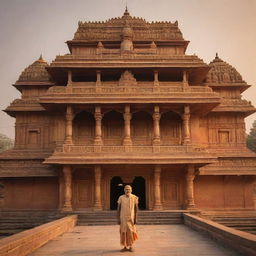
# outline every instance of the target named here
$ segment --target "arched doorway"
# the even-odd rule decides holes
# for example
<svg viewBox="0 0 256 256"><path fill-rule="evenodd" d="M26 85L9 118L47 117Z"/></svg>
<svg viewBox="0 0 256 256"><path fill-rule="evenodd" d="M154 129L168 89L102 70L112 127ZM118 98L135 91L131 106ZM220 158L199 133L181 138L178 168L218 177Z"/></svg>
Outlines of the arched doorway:
<svg viewBox="0 0 256 256"><path fill-rule="evenodd" d="M139 209L141 210L145 210L146 208L146 197L145 192L146 194L145 187L145 179L143 177L139 176L135 177L132 184L132 188L133 192L132 193L139 197Z"/></svg>
<svg viewBox="0 0 256 256"><path fill-rule="evenodd" d="M117 201L120 195L122 195L124 192L124 185L122 180L121 177L117 176L115 176L111 179L110 186L110 209L112 210L116 210L117 208Z"/></svg>

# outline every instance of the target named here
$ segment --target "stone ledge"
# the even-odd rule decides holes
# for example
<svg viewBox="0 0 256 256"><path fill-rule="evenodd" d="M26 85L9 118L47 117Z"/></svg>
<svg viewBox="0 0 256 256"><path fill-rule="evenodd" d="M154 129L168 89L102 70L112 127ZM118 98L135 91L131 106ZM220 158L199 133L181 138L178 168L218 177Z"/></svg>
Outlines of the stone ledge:
<svg viewBox="0 0 256 256"><path fill-rule="evenodd" d="M65 217L61 219L30 229L0 240L0 255L5 256L25 256L34 251L46 243L50 240L68 231L73 228L76 224L77 220L77 215L70 215L72 216Z"/></svg>
<svg viewBox="0 0 256 256"><path fill-rule="evenodd" d="M256 235L251 234L231 228L225 226L212 221L203 219L197 216L189 214L183 214L184 218L184 224L202 233L206 234L215 240L223 244L224 245L234 249L238 251L243 255L252 256L256 255Z"/></svg>

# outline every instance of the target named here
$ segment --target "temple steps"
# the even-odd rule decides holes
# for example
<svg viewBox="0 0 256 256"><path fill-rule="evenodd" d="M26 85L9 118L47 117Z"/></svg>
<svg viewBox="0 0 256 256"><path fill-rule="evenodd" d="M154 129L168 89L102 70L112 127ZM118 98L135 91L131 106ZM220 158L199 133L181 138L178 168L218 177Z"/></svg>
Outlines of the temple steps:
<svg viewBox="0 0 256 256"><path fill-rule="evenodd" d="M14 234L25 230L30 229L48 222L52 221L70 214L78 214L78 220L77 225L95 225L117 225L117 211L81 211L65 213L61 213L57 211L16 210L12 210L8 211L6 210L4 211L0 211L0 238ZM139 211L138 220L138 225L144 225L183 224L182 211Z"/></svg>
<svg viewBox="0 0 256 256"><path fill-rule="evenodd" d="M150 211L140 211L138 215L138 225L160 225L177 224L181 224L183 223L182 214L181 212L170 212L164 211L160 212ZM77 225L116 225L117 223L117 212L115 211L102 211L100 212L96 212L78 213L78 221Z"/></svg>
<svg viewBox="0 0 256 256"><path fill-rule="evenodd" d="M6 236L12 235L25 230L30 229L65 216L65 215L60 213L56 211L37 211L27 210L23 210L21 211L0 211L0 238Z"/></svg>
<svg viewBox="0 0 256 256"><path fill-rule="evenodd" d="M256 234L256 212L254 211L234 211L232 212L208 212L202 213L202 217L209 219L218 223L226 226L232 228L242 231L254 234Z"/></svg>

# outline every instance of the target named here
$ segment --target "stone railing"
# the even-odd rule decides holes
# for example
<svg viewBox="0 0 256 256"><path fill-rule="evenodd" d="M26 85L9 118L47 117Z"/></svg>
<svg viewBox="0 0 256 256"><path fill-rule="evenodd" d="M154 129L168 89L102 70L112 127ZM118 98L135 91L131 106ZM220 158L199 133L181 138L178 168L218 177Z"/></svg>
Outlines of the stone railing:
<svg viewBox="0 0 256 256"><path fill-rule="evenodd" d="M0 239L0 255L5 256L25 256L31 253L46 243L50 240L55 238L60 235L72 229L76 225L77 219L77 215L73 215L71 216L65 217L61 219L53 221L25 231L19 233L5 238Z"/></svg>
<svg viewBox="0 0 256 256"><path fill-rule="evenodd" d="M254 256L256 255L256 236L248 233L230 228L212 221L208 220L189 214L183 214L184 218L184 224L201 233L204 233L225 246L228 246L241 253L241 255Z"/></svg>
<svg viewBox="0 0 256 256"><path fill-rule="evenodd" d="M65 144L61 147L56 147L55 152L63 153L80 154L93 153L116 154L129 153L150 154L154 153L169 154L176 154L191 153L195 153L206 152L206 151L203 147L189 145L189 146L182 145L178 146L103 146L97 145L93 146L81 145L65 145Z"/></svg>
<svg viewBox="0 0 256 256"><path fill-rule="evenodd" d="M91 62L98 59L103 59L101 60L108 59L119 59L127 59L128 56L130 60L143 60L148 59L152 60L152 59L156 60L160 60L162 62L163 60L167 60L171 62L183 61L187 63L199 64L206 65L203 61L203 60L194 55L178 55L162 54L158 54L153 56L151 55L143 54L143 58L140 54L130 54L126 55L114 54L116 56L110 55L112 54L106 55L89 54L87 55L76 55L66 54L68 55L61 56L61 55L57 56L53 63L52 62L51 66L54 66L55 62L62 61L75 61L73 60L91 61Z"/></svg>
<svg viewBox="0 0 256 256"><path fill-rule="evenodd" d="M115 94L137 94L135 95L141 94L145 95L146 94L152 95L152 93L159 94L163 94L184 93L195 93L197 97L201 96L205 96L210 93L212 95L213 92L211 88L207 87L199 86L183 86L182 82L160 82L159 85L154 85L153 82L140 82L135 86L124 86L120 85L116 82L110 83L108 82L97 85L93 82L86 83L88 82L81 83L83 82L74 82L69 86L54 86L48 89L46 95L71 94L75 95L78 94L85 94L88 96L93 95L95 98L95 95L100 96L100 94L106 95L110 94L114 95Z"/></svg>
<svg viewBox="0 0 256 256"><path fill-rule="evenodd" d="M237 98L238 99L231 99L223 98L221 101L221 106L224 105L226 106L227 105L245 106L252 106L250 102L246 100Z"/></svg>

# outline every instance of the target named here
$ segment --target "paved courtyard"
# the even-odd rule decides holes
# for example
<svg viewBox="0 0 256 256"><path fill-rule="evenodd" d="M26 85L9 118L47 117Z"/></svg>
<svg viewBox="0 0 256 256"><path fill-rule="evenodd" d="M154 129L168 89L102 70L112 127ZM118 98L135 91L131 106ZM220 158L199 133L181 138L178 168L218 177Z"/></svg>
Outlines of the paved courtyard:
<svg viewBox="0 0 256 256"><path fill-rule="evenodd" d="M29 256L74 256L117 256L121 255L148 256L207 256L239 256L235 252L221 246L212 240L189 228L183 225L138 225L139 239L135 245L135 252L120 252L121 247L119 244L119 227L117 226L76 226L72 231L68 232L49 242L34 252Z"/></svg>

